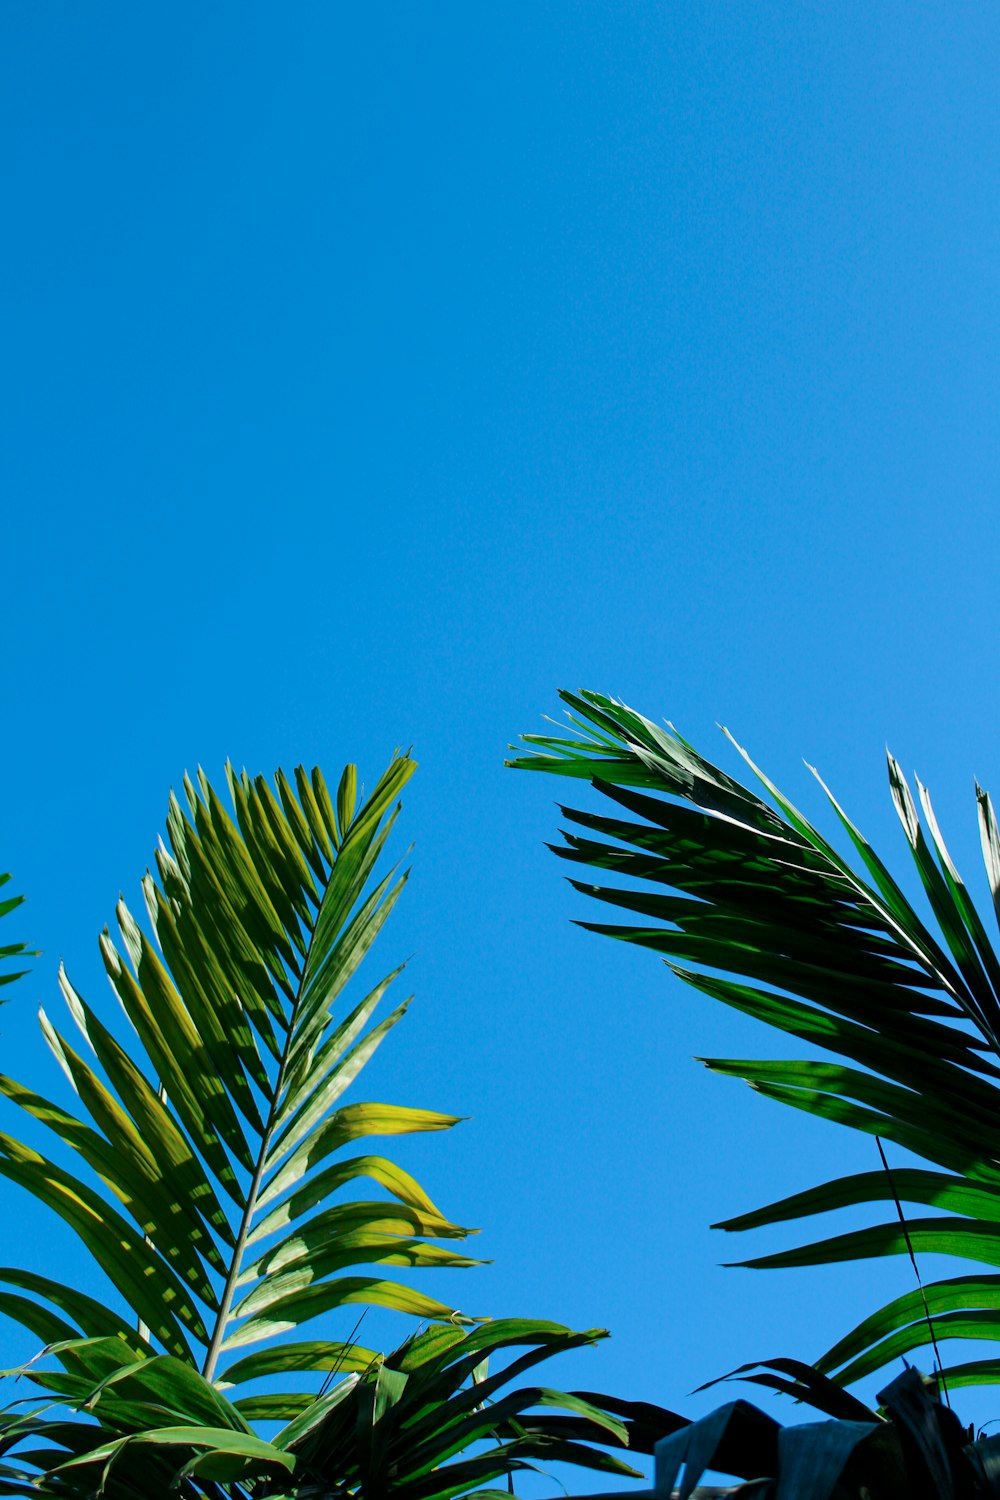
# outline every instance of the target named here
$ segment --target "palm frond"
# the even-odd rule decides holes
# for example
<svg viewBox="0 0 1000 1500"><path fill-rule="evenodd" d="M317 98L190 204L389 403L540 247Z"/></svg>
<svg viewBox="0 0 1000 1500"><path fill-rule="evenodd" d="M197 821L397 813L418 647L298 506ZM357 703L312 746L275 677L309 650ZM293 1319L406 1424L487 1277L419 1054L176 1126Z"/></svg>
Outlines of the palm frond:
<svg viewBox="0 0 1000 1500"><path fill-rule="evenodd" d="M765 1096L902 1146L941 1170L874 1171L827 1183L720 1226L740 1231L865 1202L896 1207L898 1200L933 1207L934 1214L900 1219L741 1264L753 1266L796 1266L922 1250L1000 1267L1000 963L940 833L929 796L918 782L919 810L896 760L889 756L890 791L931 910L926 920L831 794L823 788L855 852L852 864L808 821L736 745L766 794L759 795L702 757L686 740L603 695L563 693L572 728L568 734L525 735L529 750L508 764L588 780L604 800L604 811L562 808L572 826L554 852L620 883L572 881L578 890L625 914L618 923L580 923L589 930L653 949L685 981L710 997L837 1055L837 1062L704 1059L710 1069L742 1078ZM865 1321L818 1363L845 1383L930 1340L929 1315L938 1338L1000 1338L994 1277L981 1275L936 1283L921 1295L904 1295ZM995 903L1000 911L1000 837L989 798L977 787L982 842Z"/></svg>
<svg viewBox="0 0 1000 1500"><path fill-rule="evenodd" d="M606 1448L622 1449L628 1445L628 1424L595 1399L538 1386L510 1389L515 1381L552 1355L591 1344L606 1335L599 1329L577 1334L557 1324L513 1319L490 1322L475 1330L439 1327L418 1334L362 1375L346 1400L308 1409L274 1441L296 1457L296 1481L317 1486L317 1493L359 1494L371 1500L445 1500L479 1490L542 1461L559 1461L609 1474L638 1477L634 1469ZM525 1350L499 1370L493 1362L519 1347Z"/></svg>
<svg viewBox="0 0 1000 1500"><path fill-rule="evenodd" d="M344 1099L371 1057L405 1012L406 1000L379 1022L374 1013L400 971L396 969L348 1005L344 995L401 893L407 874L376 871L414 761L397 755L366 800L358 800L355 768L347 767L334 798L319 771L253 779L227 768L233 815L204 776L185 782L186 810L173 796L155 870L142 883L148 931L121 900L117 910L118 938L100 938L105 969L130 1025L125 1044L61 974L62 992L78 1035L75 1041L43 1012L42 1032L76 1095L75 1112L7 1077L0 1077L0 1093L50 1129L83 1166L81 1175L0 1133L0 1172L65 1219L108 1276L132 1321L60 1284L15 1268L0 1269L0 1308L53 1344L62 1372L34 1370L35 1380L62 1396L66 1378L78 1379L79 1339L115 1340L134 1362L165 1356L211 1380L235 1385L269 1371L329 1369L328 1344L286 1340L301 1324L351 1304L385 1306L424 1320L474 1321L393 1275L396 1267L469 1266L478 1263L446 1244L472 1232L448 1220L416 1181L384 1156L349 1149L364 1138L449 1129L457 1117L421 1108Z"/></svg>
<svg viewBox="0 0 1000 1500"><path fill-rule="evenodd" d="M911 1367L879 1394L880 1411L874 1413L860 1406L849 1416L785 1427L746 1401L731 1402L658 1443L655 1493L685 1500L722 1494L741 1500L849 1500L894 1500L903 1495L938 1500L987 1500L1000 1494L996 1438L975 1438L933 1394L933 1384ZM708 1469L739 1476L742 1482L723 1488L698 1488L699 1481ZM789 1383L762 1375L758 1383L782 1389Z"/></svg>
<svg viewBox="0 0 1000 1500"><path fill-rule="evenodd" d="M450 1500L554 1459L616 1475L636 1474L614 1451L649 1443L684 1420L659 1409L514 1383L543 1360L604 1336L528 1320L474 1320L386 1273L397 1267L466 1266L477 1263L450 1247L471 1232L447 1218L413 1176L384 1156L351 1148L368 1136L448 1129L456 1117L417 1108L343 1098L407 1004L378 1021L375 1013L399 969L348 1003L344 995L399 895L407 876L376 872L413 761L397 756L366 801L358 801L355 771L348 766L333 797L318 771L266 781L228 773L233 816L204 777L185 783L186 811L173 797L155 871L142 882L148 931L120 901L117 939L100 939L105 968L130 1025L125 1043L61 974L61 987L78 1039L42 1014L42 1034L76 1095L74 1109L1 1075L0 1094L50 1129L80 1173L0 1133L0 1172L61 1216L91 1252L118 1294L104 1302L32 1270L0 1266L0 1311L30 1329L46 1347L20 1374L42 1402L0 1413L0 1494L119 1500L246 1500L278 1495ZM391 1307L429 1323L386 1358L347 1339L286 1337L317 1316L354 1304ZM305 1376L321 1377L320 1389L287 1389ZM267 1440L256 1429L264 1421L281 1429Z"/></svg>
<svg viewBox="0 0 1000 1500"><path fill-rule="evenodd" d="M327 1394L302 1394L299 1410L269 1442L254 1434L248 1418L251 1401L234 1402L190 1366L167 1355L133 1358L119 1340L78 1340L52 1351L63 1357L67 1371L53 1387L79 1415L70 1420L33 1413L0 1419L0 1456L12 1457L26 1467L9 1470L30 1486L34 1465L45 1472L43 1493L87 1497L99 1486L109 1500L132 1500L145 1472L146 1500L214 1495L213 1485L224 1485L227 1493L363 1496L368 1500L448 1500L534 1467L536 1461L559 1461L613 1475L638 1477L619 1455L640 1425L656 1439L684 1425L684 1419L645 1404L639 1413L627 1403L539 1386L513 1387L516 1380L553 1355L591 1344L606 1335L599 1329L576 1334L561 1325L509 1318L471 1329L441 1324L415 1334L390 1356L374 1356L365 1370L343 1377ZM273 1418L275 1409L262 1397L254 1418ZM17 1487L8 1493L38 1493Z"/></svg>

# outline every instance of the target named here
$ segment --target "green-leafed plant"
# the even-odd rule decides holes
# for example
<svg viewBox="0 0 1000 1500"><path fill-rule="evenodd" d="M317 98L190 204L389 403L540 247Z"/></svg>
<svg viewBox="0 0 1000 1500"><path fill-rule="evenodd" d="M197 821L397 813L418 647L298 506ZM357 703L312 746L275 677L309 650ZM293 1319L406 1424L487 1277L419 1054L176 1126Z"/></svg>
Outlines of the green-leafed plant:
<svg viewBox="0 0 1000 1500"><path fill-rule="evenodd" d="M76 1115L8 1077L0 1077L0 1093L42 1122L90 1169L88 1182L0 1133L0 1171L63 1217L108 1275L134 1321L82 1300L73 1288L0 1267L0 1281L17 1288L0 1306L44 1336L126 1338L138 1356L162 1352L235 1388L261 1375L329 1367L328 1347L289 1342L284 1336L316 1316L349 1303L378 1304L426 1318L460 1318L451 1307L384 1276L342 1275L354 1266L468 1266L470 1258L432 1241L462 1239L469 1232L445 1219L418 1184L384 1157L343 1151L364 1137L449 1128L454 1116L393 1105L339 1102L406 1007L368 1026L398 969L345 1011L340 999L398 898L406 874L371 878L395 815L395 799L415 768L411 759L396 757L366 802L357 807L353 766L344 771L335 806L318 771L269 783L228 774L236 821L207 781L187 786L188 812L171 798L167 846L142 888L151 936L121 900L117 910L121 950L106 930L99 944L109 979L132 1028L124 1045L61 974L62 991L78 1034L75 1044L42 1011L42 1029L78 1100ZM389 1197L341 1202L332 1195L366 1180L377 1182ZM36 1312L48 1302L59 1314Z"/></svg>
<svg viewBox="0 0 1000 1500"><path fill-rule="evenodd" d="M365 1367L302 1399L297 1415L270 1441L258 1436L249 1415L264 1416L270 1409L265 1397L253 1413L170 1355L128 1360L110 1342L88 1341L75 1351L91 1372L71 1393L72 1416L7 1413L0 1449L14 1448L17 1463L0 1472L0 1494L88 1496L97 1491L113 1500L154 1500L165 1496L306 1500L357 1495L369 1500L445 1500L472 1492L485 1498L492 1482L535 1467L539 1460L565 1462L611 1474L638 1477L637 1471L606 1447L649 1452L653 1441L684 1422L652 1406L639 1412L625 1404L535 1387L509 1389L511 1382L542 1360L602 1338L602 1329L578 1335L559 1325L503 1319L472 1330L442 1323L415 1335L391 1356L374 1356ZM520 1346L527 1351L493 1372L489 1361Z"/></svg>
<svg viewBox="0 0 1000 1500"><path fill-rule="evenodd" d="M977 1265L963 1274L906 1293L874 1313L821 1357L816 1367L845 1385L936 1339L1000 1340L1000 1253L1000 961L944 843L926 789L918 785L921 817L899 765L889 757L891 793L935 921L925 921L833 797L826 792L858 859L850 863L740 751L765 791L763 798L703 758L680 736L599 693L568 694L570 732L524 736L530 749L511 764L587 780L600 795L599 810L562 809L574 827L556 853L611 876L618 884L573 881L580 891L627 914L622 923L582 923L590 930L653 948L681 978L707 995L834 1054L834 1060L776 1061L706 1059L709 1069L743 1078L765 1096L906 1147L929 1165L872 1170L823 1184L721 1225L739 1231L863 1203L883 1203L887 1222L741 1263L750 1266L798 1266L920 1251L943 1253ZM994 902L1000 910L1000 836L990 799L977 787L983 847ZM1000 1353L944 1370L948 1386L1000 1381ZM899 1202L918 1206L904 1215Z"/></svg>
<svg viewBox="0 0 1000 1500"><path fill-rule="evenodd" d="M76 1097L73 1111L4 1076L0 1093L53 1131L57 1156L77 1161L79 1173L1 1133L0 1172L66 1221L112 1284L106 1301L26 1267L0 1266L0 1310L39 1337L46 1354L22 1372L44 1403L6 1411L0 1431L0 1494L105 1495L113 1500L153 1500L159 1496L335 1496L403 1493L412 1500L455 1495L513 1471L541 1452L619 1472L635 1472L588 1441L624 1446L628 1426L589 1403L543 1390L498 1395L510 1378L548 1354L595 1339L553 1325L480 1323L397 1278L398 1267L466 1267L477 1263L450 1246L471 1232L446 1219L417 1181L383 1155L350 1150L365 1138L450 1128L453 1115L343 1098L406 1005L375 1024L374 1013L399 969L348 1003L344 994L400 894L407 875L375 872L414 761L397 755L366 801L358 799L352 765L332 797L319 771L267 780L228 773L233 816L204 777L185 785L187 811L171 798L167 837L142 885L149 931L119 902L120 947L105 930L100 952L130 1027L123 1041L61 975L75 1041L42 1012L42 1030ZM345 1338L295 1337L304 1324L351 1305L387 1307L432 1324L388 1359ZM484 1375L482 1360L519 1342L530 1347L509 1369ZM546 1416L525 1416L537 1404L562 1406L563 1426ZM489 1448L463 1464L454 1457L481 1439ZM281 1425L276 1437L261 1436L261 1422ZM367 1180L379 1195L357 1194Z"/></svg>
<svg viewBox="0 0 1000 1500"><path fill-rule="evenodd" d="M879 1394L880 1410L873 1412L807 1367L799 1367L807 1384L797 1389L822 1409L836 1412L832 1419L785 1426L744 1400L730 1403L662 1440L657 1449L656 1490L662 1497L703 1500L725 1494L735 1500L917 1500L988 1500L1000 1493L1000 1438L974 1436L934 1394L933 1383L910 1367ZM708 1469L742 1477L734 1486L701 1488L699 1482Z"/></svg>

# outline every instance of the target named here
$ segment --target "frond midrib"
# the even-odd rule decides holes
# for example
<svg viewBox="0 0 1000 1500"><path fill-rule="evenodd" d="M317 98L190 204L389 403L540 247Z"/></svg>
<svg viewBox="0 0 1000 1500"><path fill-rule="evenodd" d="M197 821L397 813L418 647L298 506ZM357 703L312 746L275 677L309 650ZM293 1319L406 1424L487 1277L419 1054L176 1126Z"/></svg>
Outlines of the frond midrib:
<svg viewBox="0 0 1000 1500"><path fill-rule="evenodd" d="M283 1039L276 1078L244 1207L210 1340L201 1372L206 1380L212 1380L225 1336L233 1301L241 1275L244 1256L278 1117L281 1107L286 1073L294 1047L299 1009L309 982L309 960L315 938L319 910L312 921L285 1034ZM320 900L320 907L332 880L341 851L336 852Z"/></svg>

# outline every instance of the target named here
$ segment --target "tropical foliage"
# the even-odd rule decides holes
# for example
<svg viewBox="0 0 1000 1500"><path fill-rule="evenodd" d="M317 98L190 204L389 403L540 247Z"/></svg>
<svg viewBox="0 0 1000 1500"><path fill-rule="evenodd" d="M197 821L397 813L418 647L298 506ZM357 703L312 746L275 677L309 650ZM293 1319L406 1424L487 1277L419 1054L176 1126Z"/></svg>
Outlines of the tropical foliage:
<svg viewBox="0 0 1000 1500"><path fill-rule="evenodd" d="M443 1500L472 1491L488 1497L491 1482L534 1467L538 1460L567 1462L603 1472L636 1477L636 1470L604 1448L650 1450L652 1441L683 1422L651 1407L653 1422L637 1420L626 1403L620 1416L602 1408L601 1401L535 1386L508 1391L509 1383L543 1359L601 1338L601 1329L578 1335L556 1324L500 1319L473 1330L438 1324L412 1336L401 1348L303 1399L298 1415L268 1442L255 1433L247 1402L235 1402L184 1363L164 1354L134 1361L108 1340L79 1341L75 1350L77 1379L63 1392L73 1416L7 1412L0 1436L0 1452L16 1447L16 1463L0 1469L0 1494L85 1497L99 1492L113 1500L154 1500L171 1495L249 1500L250 1496L307 1500L360 1494L370 1500ZM526 1352L491 1374L490 1359L521 1345ZM257 1416L268 1411L265 1398L255 1409ZM66 1347L56 1345L49 1351L65 1357Z"/></svg>
<svg viewBox="0 0 1000 1500"><path fill-rule="evenodd" d="M867 1318L818 1359L816 1368L844 1386L923 1346L958 1339L1000 1340L1000 1257L1000 960L944 843L926 788L917 783L920 812L899 765L889 756L890 791L931 912L924 918L827 788L823 787L856 857L849 862L740 750L764 792L761 796L704 758L684 739L604 695L563 693L569 709L569 732L524 736L530 749L511 764L587 780L600 795L598 809L563 808L572 828L556 851L565 860L601 871L601 882L574 880L577 890L625 914L625 921L581 924L590 930L654 949L683 980L707 995L835 1056L801 1061L705 1059L716 1072L741 1077L766 1097L905 1147L927 1165L875 1169L828 1182L727 1222L721 1228L741 1231L865 1203L883 1204L886 1222L741 1263L753 1267L800 1266L895 1254L936 1252L976 1263L975 1269L902 1294ZM995 907L1000 911L1000 835L990 798L977 786L982 844ZM1000 1380L1000 1353L942 1370L948 1386Z"/></svg>
<svg viewBox="0 0 1000 1500"><path fill-rule="evenodd" d="M449 1129L456 1117L415 1107L343 1099L407 1005L374 1020L398 968L348 1003L344 995L401 893L407 874L376 871L414 761L396 755L366 800L359 799L355 769L348 765L333 797L319 771L253 779L227 770L233 815L205 778L185 783L186 809L173 797L155 869L142 883L147 927L120 901L117 942L105 930L100 943L104 966L129 1024L123 1037L60 975L75 1040L42 1012L43 1036L76 1096L72 1110L3 1075L0 1092L54 1135L52 1158L0 1132L0 1173L64 1220L112 1284L100 1300L26 1267L0 1266L0 1310L42 1341L46 1354L22 1372L43 1402L6 1411L0 1433L0 1493L138 1497L392 1495L431 1500L487 1485L546 1455L618 1473L635 1471L601 1447L627 1446L630 1418L540 1386L509 1393L508 1382L543 1358L601 1337L549 1324L473 1319L398 1277L398 1270L476 1265L457 1245L471 1232L446 1217L410 1174L362 1144L367 1137ZM346 1326L339 1339L297 1336L313 1319L361 1307L389 1308L428 1325L387 1358L356 1343ZM523 1345L510 1367L489 1372L486 1361Z"/></svg>
<svg viewBox="0 0 1000 1500"><path fill-rule="evenodd" d="M808 1368L799 1366L803 1379L797 1390L823 1409L835 1412L834 1419L786 1426L744 1400L732 1402L665 1438L657 1448L656 1487L658 1495L700 1500L725 1494L736 1500L901 1500L986 1500L1000 1493L1000 1438L974 1436L932 1392L933 1383L908 1368L879 1394L880 1410L872 1411ZM742 1477L743 1482L723 1489L698 1485L708 1469ZM788 1386L788 1380L763 1378L764 1383ZM778 1361L786 1371L795 1362Z"/></svg>

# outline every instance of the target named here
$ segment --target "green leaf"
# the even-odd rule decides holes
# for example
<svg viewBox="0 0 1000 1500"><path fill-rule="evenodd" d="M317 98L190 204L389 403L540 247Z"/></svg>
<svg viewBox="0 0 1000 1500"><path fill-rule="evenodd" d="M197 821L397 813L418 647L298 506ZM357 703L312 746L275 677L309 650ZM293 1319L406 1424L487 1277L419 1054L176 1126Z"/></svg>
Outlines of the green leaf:
<svg viewBox="0 0 1000 1500"><path fill-rule="evenodd" d="M293 1371L300 1372L332 1371L347 1374L365 1370L377 1360L378 1356L371 1350L358 1345L322 1340L305 1340L292 1344L266 1347L235 1362L225 1370L223 1380L236 1384Z"/></svg>
<svg viewBox="0 0 1000 1500"><path fill-rule="evenodd" d="M899 1329L838 1372L837 1377L844 1385L856 1381L915 1350L938 1345L949 1339L979 1339L1000 1342L1000 1313L975 1310L968 1312L938 1314L933 1316L930 1324L924 1319Z"/></svg>
<svg viewBox="0 0 1000 1500"><path fill-rule="evenodd" d="M861 868L854 868L737 745L764 790L767 801L704 758L685 740L602 694L561 694L571 713L568 732L524 737L529 750L510 763L591 781L600 809L563 808L574 828L555 851L575 864L613 873L616 884L573 882L579 891L624 915L618 924L584 922L588 930L652 949L665 956L676 974L706 995L853 1063L709 1059L712 1070L743 1078L765 1097L899 1144L943 1170L912 1167L863 1173L791 1195L766 1208L725 1220L725 1229L742 1230L867 1203L918 1202L947 1212L941 1219L906 1218L912 1247L1000 1265L1000 1088L1000 962L945 842L926 789L918 782L922 817L897 762L889 756L890 791L931 912L927 919L820 780ZM921 1335L921 1313L901 1300L887 1327L877 1314L839 1352L843 1379L877 1367ZM907 1252L907 1235L897 1221L744 1263L775 1267ZM981 838L996 909L1000 917L1000 836L988 797L977 788ZM944 1327L993 1328L990 1303L941 1309Z"/></svg>
<svg viewBox="0 0 1000 1500"><path fill-rule="evenodd" d="M361 1103L342 1107L331 1116L279 1168L262 1190L257 1201L260 1209L298 1184L307 1173L343 1145L373 1135L394 1135L448 1129L460 1122L458 1117L432 1111L374 1103Z"/></svg>
<svg viewBox="0 0 1000 1500"><path fill-rule="evenodd" d="M0 1074L0 1091L26 1111L49 1126L65 1142L74 1148L124 1203L144 1235L153 1236L175 1272L210 1306L215 1302L215 1292L196 1252L210 1256L217 1270L223 1265L204 1224L184 1199L166 1205L158 1191L159 1177L155 1162L128 1116L58 1037L60 1057L70 1061L71 1078L79 1083L96 1123L104 1125L108 1140L56 1106Z"/></svg>
<svg viewBox="0 0 1000 1500"><path fill-rule="evenodd" d="M825 1264L892 1254L908 1254L907 1236L915 1251L949 1255L1000 1266L1000 1228L995 1224L943 1216L939 1218L907 1219L905 1228L899 1223L888 1223L835 1236L787 1251L734 1263L750 1268Z"/></svg>
<svg viewBox="0 0 1000 1500"><path fill-rule="evenodd" d="M401 1202L417 1211L430 1226L432 1220L434 1227L424 1231L436 1237L463 1238L477 1231L455 1225L446 1219L414 1178L386 1158L372 1155L364 1155L339 1161L308 1178L304 1185L293 1192L259 1220L257 1226L247 1241L248 1247L290 1225L311 1209L329 1198L336 1190L362 1176L368 1176Z"/></svg>
<svg viewBox="0 0 1000 1500"><path fill-rule="evenodd" d="M1000 1311L1000 1277L981 1273L930 1283L901 1295L867 1318L816 1361L816 1369L828 1374L848 1364L867 1349L872 1349L891 1334L913 1323L942 1315L973 1309Z"/></svg>
<svg viewBox="0 0 1000 1500"><path fill-rule="evenodd" d="M224 1455L239 1459L240 1463L216 1472L230 1480L249 1473L268 1472L275 1468L291 1474L295 1467L295 1458L253 1435L233 1431L226 1427L214 1428L197 1424L175 1424L151 1429L101 1446L60 1466L57 1472L61 1474L82 1464L104 1463L106 1472L127 1446L138 1445L173 1446L206 1448L211 1456ZM178 1473L196 1472L199 1460L193 1460Z"/></svg>
<svg viewBox="0 0 1000 1500"><path fill-rule="evenodd" d="M398 966L359 1001L348 988L382 930L406 879L377 869L414 762L396 755L368 798L359 799L353 767L342 776L335 809L320 770L267 780L227 768L232 814L203 774L184 781L187 809L172 795L155 869L141 884L152 937L122 899L116 906L121 942L100 938L105 967L133 1030L122 1043L61 975L62 993L85 1043L86 1060L44 1015L43 1034L77 1097L75 1113L10 1079L0 1079L0 1090L72 1148L95 1186L0 1136L0 1171L66 1219L110 1278L141 1327L122 1347L182 1361L194 1379L214 1376L222 1346L247 1347L349 1302L390 1307L413 1317L467 1320L445 1303L388 1279L389 1266L470 1266L475 1260L434 1242L465 1236L411 1176L380 1155L338 1159L343 1147L366 1136L446 1129L456 1116L393 1105L343 1102L376 1049L402 1017L405 1004L380 1022L376 1010ZM53 1334L114 1332L65 1288L28 1282L3 1298L10 1315ZM130 1394L140 1375L114 1376L99 1399L102 1409L136 1413L143 1402ZM335 1207L329 1195L365 1176L393 1197ZM276 1372L304 1359L276 1343L270 1352ZM241 1381L259 1367L242 1358L232 1367ZM312 1356L306 1368L333 1369L330 1359ZM50 1372L67 1398L69 1372ZM349 1274L374 1264L384 1268L381 1276Z"/></svg>
<svg viewBox="0 0 1000 1500"><path fill-rule="evenodd" d="M353 820L357 802L357 767L350 763L344 769L337 792L337 823L342 840L345 838Z"/></svg>
<svg viewBox="0 0 1000 1500"><path fill-rule="evenodd" d="M221 1347L226 1350L287 1331L314 1317L338 1307L353 1303L384 1306L419 1318L450 1319L465 1322L470 1320L439 1301L404 1285L376 1278L351 1276L299 1287L295 1277L293 1289L277 1297L259 1317L250 1317L225 1339Z"/></svg>
<svg viewBox="0 0 1000 1500"><path fill-rule="evenodd" d="M197 1308L167 1264L161 1260L153 1276L151 1251L129 1225L85 1185L5 1135L0 1135L0 1173L28 1189L33 1195L56 1212L75 1230L120 1292L171 1353L190 1358L189 1347L179 1323L183 1322L195 1337L204 1337L204 1330Z"/></svg>
<svg viewBox="0 0 1000 1500"><path fill-rule="evenodd" d="M168 1356L156 1356L124 1364L105 1376L92 1391L86 1402L89 1409L96 1411L112 1396L119 1399L136 1398L155 1401L167 1411L187 1422L196 1421L211 1426L220 1426L250 1432L238 1409L209 1382L187 1364Z"/></svg>
<svg viewBox="0 0 1000 1500"><path fill-rule="evenodd" d="M849 1176L788 1197L761 1209L720 1222L712 1227L732 1231L742 1231L862 1203L885 1201L887 1184L884 1172L870 1172ZM973 1183L963 1178L924 1170L903 1168L893 1170L892 1178L896 1193L902 1201L923 1203L953 1212L1000 1222L1000 1190Z"/></svg>

